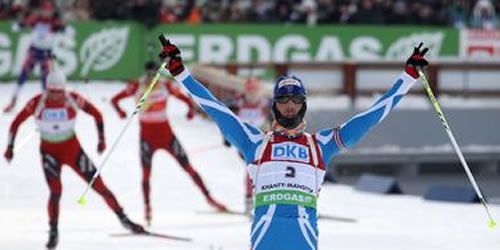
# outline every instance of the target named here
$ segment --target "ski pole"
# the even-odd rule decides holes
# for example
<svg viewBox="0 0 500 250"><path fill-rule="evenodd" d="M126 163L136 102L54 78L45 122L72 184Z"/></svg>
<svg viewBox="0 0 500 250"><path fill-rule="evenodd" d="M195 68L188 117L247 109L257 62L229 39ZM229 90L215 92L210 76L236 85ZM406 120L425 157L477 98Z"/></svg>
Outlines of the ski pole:
<svg viewBox="0 0 500 250"><path fill-rule="evenodd" d="M89 183L84 191L78 200L78 204L85 205L86 203L85 196L92 186L100 174L111 154L114 150L127 129L131 123L135 115L140 112L142 107L153 88L160 77L160 72L163 67L167 64L163 62L158 69L156 73L148 85L148 86L139 101L134 110L132 114L128 117L127 122L123 128L118 136L113 143L111 148L106 154L99 168L97 168L96 172Z"/></svg>
<svg viewBox="0 0 500 250"><path fill-rule="evenodd" d="M16 145L13 150L14 154L16 154L36 135L39 130L38 128L34 129L27 135L27 136L23 138L21 142Z"/></svg>
<svg viewBox="0 0 500 250"><path fill-rule="evenodd" d="M418 72L425 90L439 119L444 127L446 132L461 163L467 175L467 176L487 214L488 218L488 226L493 229L496 225L496 223L492 216L488 206L471 171L463 155L453 134L448 122L443 113L439 103L433 93L429 83L421 68Z"/></svg>
<svg viewBox="0 0 500 250"><path fill-rule="evenodd" d="M13 150L14 155L16 155L23 149L26 144L28 144L39 131L39 129L37 128L35 128L26 136L18 143L15 146ZM12 165L13 164L12 161L8 164Z"/></svg>

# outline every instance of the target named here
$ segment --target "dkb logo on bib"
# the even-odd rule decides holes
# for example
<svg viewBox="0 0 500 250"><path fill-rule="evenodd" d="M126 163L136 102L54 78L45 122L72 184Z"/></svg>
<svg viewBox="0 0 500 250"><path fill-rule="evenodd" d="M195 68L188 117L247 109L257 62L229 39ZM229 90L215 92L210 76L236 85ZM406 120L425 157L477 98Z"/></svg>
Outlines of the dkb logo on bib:
<svg viewBox="0 0 500 250"><path fill-rule="evenodd" d="M68 119L68 117L67 110L64 108L59 108L55 109L50 109L44 110L44 112L42 114L42 119L46 121L63 121Z"/></svg>
<svg viewBox="0 0 500 250"><path fill-rule="evenodd" d="M299 144L291 142L282 142L284 143L274 144L272 146L272 150L271 159L276 160L291 160L305 162L309 162L309 156L308 149L306 146Z"/></svg>

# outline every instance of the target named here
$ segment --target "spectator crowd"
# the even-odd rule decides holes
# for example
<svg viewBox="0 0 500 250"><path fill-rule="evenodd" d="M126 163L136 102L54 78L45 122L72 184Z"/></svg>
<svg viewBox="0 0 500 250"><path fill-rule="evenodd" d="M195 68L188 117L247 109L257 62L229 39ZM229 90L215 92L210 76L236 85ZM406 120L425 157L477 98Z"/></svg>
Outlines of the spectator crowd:
<svg viewBox="0 0 500 250"><path fill-rule="evenodd" d="M109 20L136 20L150 26L162 23L273 23L317 25L326 24L424 25L480 28L485 29L495 29L499 27L500 13L500 0L0 0L0 19L14 19L31 11L35 11L42 1L53 2L64 21Z"/></svg>

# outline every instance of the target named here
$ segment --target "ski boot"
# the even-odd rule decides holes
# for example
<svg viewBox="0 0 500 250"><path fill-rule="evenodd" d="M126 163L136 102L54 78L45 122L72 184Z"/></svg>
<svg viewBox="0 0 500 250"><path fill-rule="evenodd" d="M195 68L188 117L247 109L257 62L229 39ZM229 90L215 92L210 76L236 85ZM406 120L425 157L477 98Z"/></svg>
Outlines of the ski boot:
<svg viewBox="0 0 500 250"><path fill-rule="evenodd" d="M228 212L229 210L222 204L216 201L210 196L207 197L207 202L208 202L210 206L214 207L218 212Z"/></svg>
<svg viewBox="0 0 500 250"><path fill-rule="evenodd" d="M12 98L10 102L3 110L4 113L8 113L12 111L14 108L16 104L17 99L16 97L12 97Z"/></svg>
<svg viewBox="0 0 500 250"><path fill-rule="evenodd" d="M123 227L135 234L141 234L146 233L145 229L140 225L133 222L123 213L117 213L117 215Z"/></svg>
<svg viewBox="0 0 500 250"><path fill-rule="evenodd" d="M57 247L58 241L58 229L55 227L51 227L51 228L49 232L49 238L47 244L46 242L46 246L47 250L53 250Z"/></svg>
<svg viewBox="0 0 500 250"><path fill-rule="evenodd" d="M145 218L146 224L149 228L151 226L152 216L152 210L150 206L146 206L145 211Z"/></svg>

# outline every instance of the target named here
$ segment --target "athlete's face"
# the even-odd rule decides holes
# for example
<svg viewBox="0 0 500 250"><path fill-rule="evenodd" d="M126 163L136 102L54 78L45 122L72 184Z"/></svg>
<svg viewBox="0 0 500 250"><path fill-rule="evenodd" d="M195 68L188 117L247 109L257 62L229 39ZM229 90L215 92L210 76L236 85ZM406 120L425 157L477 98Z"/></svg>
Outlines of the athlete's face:
<svg viewBox="0 0 500 250"><path fill-rule="evenodd" d="M60 102L64 100L65 96L65 92L64 90L54 89L48 89L47 92L47 97L51 100L55 102Z"/></svg>
<svg viewBox="0 0 500 250"><path fill-rule="evenodd" d="M301 96L285 96L279 98L275 100L276 103L276 107L282 116L289 118L292 118L296 116L299 112L304 104L305 100L305 98Z"/></svg>
<svg viewBox="0 0 500 250"><path fill-rule="evenodd" d="M39 12L40 16L43 17L47 18L53 16L54 13L53 10L47 9L41 9Z"/></svg>
<svg viewBox="0 0 500 250"><path fill-rule="evenodd" d="M260 93L256 91L253 91L249 92L245 92L244 97L247 101L251 103L255 103L259 101L260 97Z"/></svg>
<svg viewBox="0 0 500 250"><path fill-rule="evenodd" d="M151 79L155 75L156 71L157 70L151 69L150 70L146 70L146 74L147 78Z"/></svg>

